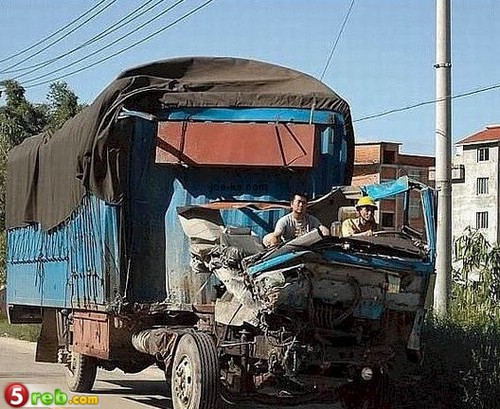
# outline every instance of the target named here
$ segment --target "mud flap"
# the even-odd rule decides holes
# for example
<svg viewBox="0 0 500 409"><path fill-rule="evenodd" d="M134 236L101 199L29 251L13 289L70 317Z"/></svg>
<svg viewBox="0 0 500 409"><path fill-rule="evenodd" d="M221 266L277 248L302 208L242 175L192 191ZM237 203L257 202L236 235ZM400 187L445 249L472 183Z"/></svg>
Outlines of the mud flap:
<svg viewBox="0 0 500 409"><path fill-rule="evenodd" d="M37 343L35 361L40 362L55 363L57 362L58 342L58 335L56 319L56 309L43 309L42 316L42 325L40 334Z"/></svg>

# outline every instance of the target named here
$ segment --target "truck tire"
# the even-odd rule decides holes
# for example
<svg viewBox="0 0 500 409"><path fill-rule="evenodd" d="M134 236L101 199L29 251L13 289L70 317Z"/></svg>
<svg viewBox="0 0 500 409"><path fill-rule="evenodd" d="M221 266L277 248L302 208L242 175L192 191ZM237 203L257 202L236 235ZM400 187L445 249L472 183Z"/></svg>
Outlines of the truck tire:
<svg viewBox="0 0 500 409"><path fill-rule="evenodd" d="M73 392L86 393L91 391L96 378L97 370L97 360L94 358L74 351L71 355L71 360L65 367L65 371L66 381L69 389Z"/></svg>
<svg viewBox="0 0 500 409"><path fill-rule="evenodd" d="M213 339L207 334L199 332L183 334L179 341L176 349L172 368L171 385L173 409L215 409L218 396L218 390L219 370L217 352Z"/></svg>

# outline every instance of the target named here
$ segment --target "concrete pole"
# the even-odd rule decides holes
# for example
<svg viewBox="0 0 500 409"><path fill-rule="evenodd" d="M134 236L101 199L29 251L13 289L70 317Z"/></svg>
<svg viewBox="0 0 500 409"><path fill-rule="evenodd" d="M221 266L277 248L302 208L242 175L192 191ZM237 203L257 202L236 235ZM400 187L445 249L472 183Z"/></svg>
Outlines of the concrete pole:
<svg viewBox="0 0 500 409"><path fill-rule="evenodd" d="M436 282L434 294L434 311L437 316L443 318L447 316L448 304L451 280L452 234L451 225L452 221L451 184L451 168L452 148L451 125L451 45L450 0L436 0L436 101L436 128L435 132L436 176L435 182L438 195L437 226L437 235Z"/></svg>

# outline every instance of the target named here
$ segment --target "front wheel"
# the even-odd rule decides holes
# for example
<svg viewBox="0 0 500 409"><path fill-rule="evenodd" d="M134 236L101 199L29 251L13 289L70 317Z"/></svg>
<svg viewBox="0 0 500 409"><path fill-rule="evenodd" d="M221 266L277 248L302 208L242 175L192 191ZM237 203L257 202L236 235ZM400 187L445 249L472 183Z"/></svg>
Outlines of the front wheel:
<svg viewBox="0 0 500 409"><path fill-rule="evenodd" d="M177 346L173 362L171 380L172 401L174 409L215 409L218 396L218 388L219 370L217 352L215 345L211 337L204 333L196 332L182 335Z"/></svg>
<svg viewBox="0 0 500 409"><path fill-rule="evenodd" d="M70 361L66 364L65 371L66 381L69 389L73 392L85 393L90 392L96 379L97 369L97 362L96 358L76 352L72 352Z"/></svg>

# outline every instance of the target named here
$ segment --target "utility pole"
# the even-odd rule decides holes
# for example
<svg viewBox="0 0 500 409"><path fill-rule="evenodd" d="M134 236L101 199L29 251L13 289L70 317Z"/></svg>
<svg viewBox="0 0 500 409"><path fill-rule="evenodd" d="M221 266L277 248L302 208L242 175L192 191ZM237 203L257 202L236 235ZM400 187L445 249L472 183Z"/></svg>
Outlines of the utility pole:
<svg viewBox="0 0 500 409"><path fill-rule="evenodd" d="M449 294L451 281L451 266L452 236L451 232L452 214L451 191L452 193L451 176L452 139L451 134L451 45L450 0L436 0L436 113L435 150L436 162L435 181L438 197L437 223L436 270L436 282L434 294L434 310L437 316L443 318L447 316Z"/></svg>

